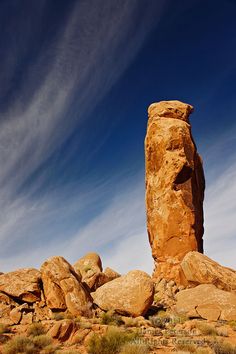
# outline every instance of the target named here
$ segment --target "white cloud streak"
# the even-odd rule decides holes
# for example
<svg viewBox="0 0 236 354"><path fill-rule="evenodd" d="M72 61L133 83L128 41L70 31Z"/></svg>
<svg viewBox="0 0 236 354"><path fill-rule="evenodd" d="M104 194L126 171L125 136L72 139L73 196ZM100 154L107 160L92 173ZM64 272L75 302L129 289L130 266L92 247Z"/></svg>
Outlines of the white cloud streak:
<svg viewBox="0 0 236 354"><path fill-rule="evenodd" d="M33 200L31 194L35 190L40 187L40 179L30 192L25 192L24 196L18 196L17 190L30 176L60 145L70 134L74 126L83 123L98 103L115 83L132 61L141 47L147 35L156 24L161 16L166 1L161 1L157 4L151 0L140 12L140 1L117 1L91 0L87 1L76 2L66 23L49 47L43 47L40 55L27 71L24 84L16 97L1 114L0 131L0 229L1 251L4 255L5 248L12 244L12 253L16 253L13 242L27 236L31 231L31 238L40 231L33 228L44 223L45 217L51 213L52 207L56 208L58 217L60 208L56 204L53 195L47 195L46 199ZM13 77L16 61L12 60L5 67L4 85L10 85L6 81ZM17 42L14 47L8 49L6 56L16 58L17 48L23 56L23 49L17 47ZM18 262L19 267L27 257ZM78 197L77 206L80 202L81 197ZM43 17L43 5L40 12ZM76 112L71 111L73 105ZM58 235L51 236L56 239Z"/></svg>

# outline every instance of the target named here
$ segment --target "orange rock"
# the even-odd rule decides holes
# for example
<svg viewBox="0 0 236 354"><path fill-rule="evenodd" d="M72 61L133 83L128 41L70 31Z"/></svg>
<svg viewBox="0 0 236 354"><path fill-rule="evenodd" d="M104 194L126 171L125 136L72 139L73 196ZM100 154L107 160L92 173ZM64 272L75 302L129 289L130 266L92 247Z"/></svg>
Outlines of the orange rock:
<svg viewBox="0 0 236 354"><path fill-rule="evenodd" d="M203 233L203 202L205 185L201 159L197 152L192 136L188 118L193 109L190 105L177 101L164 101L150 105L148 111L149 117L145 145L146 171L146 197L147 225L148 233L156 268L154 273L154 277L164 277L168 279L173 279L178 283L186 284L184 276L179 264L185 255L190 251L195 251L203 252L203 243L202 239Z"/></svg>
<svg viewBox="0 0 236 354"><path fill-rule="evenodd" d="M63 310L67 309L74 315L90 315L90 311L92 304L92 299L89 293L86 289L81 282L81 276L78 275L70 264L62 257L57 256L51 258L44 262L41 268L42 278L44 290L47 306L51 309L59 310Z"/></svg>
<svg viewBox="0 0 236 354"><path fill-rule="evenodd" d="M40 282L41 276L39 271L35 269L31 268L24 268L26 269L21 269L11 272L0 275L0 291L1 291L17 299L32 303L32 302L39 301L41 296Z"/></svg>
<svg viewBox="0 0 236 354"><path fill-rule="evenodd" d="M231 291L236 291L236 271L232 269L222 266L205 255L197 252L189 252L184 258L181 263L181 267L186 278L189 284L195 286L201 284L213 284L220 289Z"/></svg>
<svg viewBox="0 0 236 354"><path fill-rule="evenodd" d="M216 320L218 319L227 321L236 320L236 294L234 293L218 289L212 284L202 284L195 287L195 288L183 290L177 293L176 298L177 300L175 308L176 312L184 314L188 316L195 317L201 317L205 319L212 320Z"/></svg>
<svg viewBox="0 0 236 354"><path fill-rule="evenodd" d="M142 271L136 270L131 271L125 275L117 278L105 284L97 289L92 295L95 303L102 309L106 311L109 310L113 310L119 313L126 315L130 315L136 317L142 315L144 315L151 305L153 301L154 291L154 284L152 280L148 274Z"/></svg>

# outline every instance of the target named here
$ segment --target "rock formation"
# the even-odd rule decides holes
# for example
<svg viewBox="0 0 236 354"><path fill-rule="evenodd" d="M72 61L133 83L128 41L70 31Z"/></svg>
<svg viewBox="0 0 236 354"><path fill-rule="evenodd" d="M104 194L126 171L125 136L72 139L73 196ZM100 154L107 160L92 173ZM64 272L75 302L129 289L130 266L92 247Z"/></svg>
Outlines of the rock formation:
<svg viewBox="0 0 236 354"><path fill-rule="evenodd" d="M210 320L217 321L218 319L227 321L236 320L236 294L222 290L218 289L212 284L202 284L190 289L182 290L176 295L177 301L175 309L176 309L177 313L181 313L194 318L199 317Z"/></svg>
<svg viewBox="0 0 236 354"><path fill-rule="evenodd" d="M78 275L70 264L62 257L56 256L58 257L53 257L44 262L41 268L42 279L47 306L51 309L56 310L64 310L68 309L71 314L75 315L89 315L92 305L92 300L90 296L89 292L84 286L81 281L81 276Z"/></svg>
<svg viewBox="0 0 236 354"><path fill-rule="evenodd" d="M203 252L203 203L205 182L201 159L197 152L196 146L191 135L191 127L189 121L189 116L193 109L190 105L177 101L163 101L150 105L148 112L148 124L145 142L146 174L146 196L147 226L150 243L155 264L154 277L164 277L168 279L173 279L179 283L185 282L179 263L189 251L196 251Z"/></svg>
<svg viewBox="0 0 236 354"><path fill-rule="evenodd" d="M144 315L151 305L153 301L154 290L154 286L153 282L147 273L142 271L134 270L136 271L131 271L125 275L113 280L98 288L96 292L92 293L94 303L104 310L114 310L119 313L136 317L142 315Z"/></svg>
<svg viewBox="0 0 236 354"><path fill-rule="evenodd" d="M183 271L184 275L187 280L189 285L195 286L201 284L214 284L217 288L228 291L232 291L236 292L236 271L232 269L222 266L205 255L197 252L189 252L184 258L181 263L181 267Z"/></svg>
<svg viewBox="0 0 236 354"><path fill-rule="evenodd" d="M99 255L95 253L88 253L77 261L73 266L75 270L78 274L82 276L82 282L86 283L90 290L94 291L99 287L104 284L120 276L118 273L107 267L103 273L102 263L101 259Z"/></svg>

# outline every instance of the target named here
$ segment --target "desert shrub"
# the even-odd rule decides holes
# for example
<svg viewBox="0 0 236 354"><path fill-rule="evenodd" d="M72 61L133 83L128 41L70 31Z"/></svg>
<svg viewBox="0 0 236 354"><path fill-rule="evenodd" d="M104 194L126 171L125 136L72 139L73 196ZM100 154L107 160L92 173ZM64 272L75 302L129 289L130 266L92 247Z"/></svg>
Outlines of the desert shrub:
<svg viewBox="0 0 236 354"><path fill-rule="evenodd" d="M125 326L128 327L135 327L139 326L138 321L136 318L128 317L130 318L126 318L125 321Z"/></svg>
<svg viewBox="0 0 236 354"><path fill-rule="evenodd" d="M217 335L220 336L224 337L228 337L228 330L225 328L221 328L217 329Z"/></svg>
<svg viewBox="0 0 236 354"><path fill-rule="evenodd" d="M148 346L144 344L140 344L133 342L135 343L127 343L122 346L120 352L119 350L119 354L147 354L149 350Z"/></svg>
<svg viewBox="0 0 236 354"><path fill-rule="evenodd" d="M32 339L35 349L39 350L44 348L52 344L52 339L48 336L44 334L36 336Z"/></svg>
<svg viewBox="0 0 236 354"><path fill-rule="evenodd" d="M47 335L41 335L30 338L23 336L16 336L14 337L6 343L3 347L3 354L36 354L38 353L43 354L51 354L55 353L56 349L57 348L52 345L52 340L51 338L46 336Z"/></svg>
<svg viewBox="0 0 236 354"><path fill-rule="evenodd" d="M34 345L31 339L24 336L16 336L14 337L4 345L2 350L3 352L3 354L17 354L21 353L28 354L33 354L35 353L34 349Z"/></svg>
<svg viewBox="0 0 236 354"><path fill-rule="evenodd" d="M235 331L236 331L236 321L234 320L230 321L228 323L231 328Z"/></svg>
<svg viewBox="0 0 236 354"><path fill-rule="evenodd" d="M33 337L45 334L45 330L42 324L43 323L37 322L29 326L28 331L27 329L27 333L29 336L33 336Z"/></svg>
<svg viewBox="0 0 236 354"><path fill-rule="evenodd" d="M195 353L197 348L196 347L194 344L189 341L189 339L184 339L184 338L180 340L179 340L176 345L176 350L192 353Z"/></svg>
<svg viewBox="0 0 236 354"><path fill-rule="evenodd" d="M119 325L117 326L124 324L124 323L119 315L114 313L113 311L110 311L102 313L101 318L101 322L102 324L111 325Z"/></svg>
<svg viewBox="0 0 236 354"><path fill-rule="evenodd" d="M150 316L149 319L153 327L164 328L166 327L166 324L171 322L171 319L169 315L167 315L165 311L159 311L157 315L153 316Z"/></svg>
<svg viewBox="0 0 236 354"><path fill-rule="evenodd" d="M218 334L218 332L216 328L212 326L202 322L197 322L196 324L196 328L198 328L201 332L203 335L210 336L217 336Z"/></svg>
<svg viewBox="0 0 236 354"><path fill-rule="evenodd" d="M107 333L102 336L97 335L99 334L94 334L90 339L88 345L88 353L93 354L113 354L118 353L122 346L126 343L134 341L137 337L137 333L125 332L115 327L109 327Z"/></svg>
<svg viewBox="0 0 236 354"><path fill-rule="evenodd" d="M210 346L213 350L215 354L236 354L236 346L232 345L229 343L222 341L212 341L210 344Z"/></svg>
<svg viewBox="0 0 236 354"><path fill-rule="evenodd" d="M5 333L9 333L10 331L10 330L9 326L4 324L0 323L0 335Z"/></svg>
<svg viewBox="0 0 236 354"><path fill-rule="evenodd" d="M59 321L67 318L66 317L66 316L64 312L54 312L53 315L53 319L57 321Z"/></svg>

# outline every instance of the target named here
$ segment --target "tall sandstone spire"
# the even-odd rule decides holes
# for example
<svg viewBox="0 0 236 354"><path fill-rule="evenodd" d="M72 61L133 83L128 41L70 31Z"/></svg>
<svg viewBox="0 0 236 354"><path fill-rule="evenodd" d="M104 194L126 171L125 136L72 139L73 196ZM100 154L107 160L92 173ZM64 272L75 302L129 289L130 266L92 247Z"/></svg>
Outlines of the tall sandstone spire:
<svg viewBox="0 0 236 354"><path fill-rule="evenodd" d="M203 204L205 183L201 157L198 154L191 132L191 127L189 121L189 116L193 110L193 106L177 101L162 101L150 105L148 111L148 123L145 144L146 174L146 198L147 226L150 243L155 264L154 277L164 277L168 279L173 279L178 283L184 283L184 278L179 264L185 255L190 251L203 252Z"/></svg>

